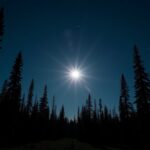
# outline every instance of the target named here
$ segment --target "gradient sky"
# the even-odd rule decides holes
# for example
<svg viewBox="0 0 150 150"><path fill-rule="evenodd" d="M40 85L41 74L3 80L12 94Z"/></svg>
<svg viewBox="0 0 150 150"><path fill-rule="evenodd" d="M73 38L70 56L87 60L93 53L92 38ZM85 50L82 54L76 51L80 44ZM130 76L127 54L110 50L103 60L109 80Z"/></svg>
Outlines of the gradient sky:
<svg viewBox="0 0 150 150"><path fill-rule="evenodd" d="M135 43L139 47L147 72L150 72L150 9L150 2L147 0L0 0L0 4L5 6L5 35L0 57L0 69L1 83L8 78L11 68L17 53L21 50L23 54L24 65L23 70L23 93L27 94L28 87L32 78L35 80L35 96L36 94L39 98L44 85L48 84L48 94L50 103L51 105L52 96L55 95L57 104L59 109L62 104L64 104L68 116L73 117L77 111L77 107L84 103L89 91L94 99L102 98L103 103L107 105L109 108L118 107L118 103L120 91L120 77L122 73L124 73L130 88L131 98L133 102L133 88L134 84L133 79L133 46ZM70 84L65 76L66 68L77 64L84 69L86 76L85 81L75 85Z"/></svg>

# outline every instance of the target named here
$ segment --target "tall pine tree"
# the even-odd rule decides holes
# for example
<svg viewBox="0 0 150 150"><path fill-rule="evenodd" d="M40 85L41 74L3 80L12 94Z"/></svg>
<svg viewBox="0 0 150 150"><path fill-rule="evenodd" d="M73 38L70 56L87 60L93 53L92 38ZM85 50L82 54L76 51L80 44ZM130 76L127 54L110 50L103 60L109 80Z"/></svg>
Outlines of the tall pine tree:
<svg viewBox="0 0 150 150"><path fill-rule="evenodd" d="M27 108L27 112L30 116L31 115L33 102L33 95L34 85L34 81L33 78L29 87L28 96L26 110Z"/></svg>
<svg viewBox="0 0 150 150"><path fill-rule="evenodd" d="M86 119L90 119L88 120L92 119L93 115L92 117L93 113L93 108L91 96L89 93L88 98L86 102L86 106L87 116L88 118Z"/></svg>
<svg viewBox="0 0 150 150"><path fill-rule="evenodd" d="M48 101L47 90L47 86L45 86L44 89L43 96L41 98L39 106L39 110L42 118L48 120L49 118L49 112Z"/></svg>
<svg viewBox="0 0 150 150"><path fill-rule="evenodd" d="M65 113L64 106L62 106L60 112L59 116L59 120L60 122L64 122L65 118Z"/></svg>
<svg viewBox="0 0 150 150"><path fill-rule="evenodd" d="M93 117L93 121L96 122L98 118L97 111L97 107L96 98L94 101L94 106Z"/></svg>
<svg viewBox="0 0 150 150"><path fill-rule="evenodd" d="M23 66L22 60L22 56L21 52L20 52L17 57L14 64L11 72L10 77L8 81L8 88L7 99L9 103L8 106L9 107L8 111L12 114L17 115L17 112L18 114L20 109L21 95L21 88L22 72L22 64Z"/></svg>
<svg viewBox="0 0 150 150"><path fill-rule="evenodd" d="M137 112L138 118L145 118L149 113L150 115L150 82L149 78L148 73L147 74L143 65L143 63L140 56L139 51L137 47L138 46L134 46L134 65L135 81L135 95L136 99L135 104L136 102Z"/></svg>
<svg viewBox="0 0 150 150"><path fill-rule="evenodd" d="M132 106L129 100L129 93L127 83L123 74L122 73L121 80L121 93L120 97L119 106L120 120L122 121L126 121L130 118L132 111Z"/></svg>
<svg viewBox="0 0 150 150"><path fill-rule="evenodd" d="M53 97L52 104L51 113L50 117L51 121L56 121L57 117L56 110L55 97L54 95Z"/></svg>
<svg viewBox="0 0 150 150"><path fill-rule="evenodd" d="M21 96L21 89L22 71L22 64L23 66L22 60L22 56L21 51L17 56L14 64L12 68L12 70L10 76L8 80L7 87L7 92L6 92L4 101L3 106L3 124L5 127L5 136L11 139L7 139L9 140L15 140L19 134L19 130L20 116L21 113L20 112Z"/></svg>
<svg viewBox="0 0 150 150"><path fill-rule="evenodd" d="M32 118L36 119L35 118L37 119L38 117L39 109L39 105L37 99L37 98L36 96L32 109Z"/></svg>

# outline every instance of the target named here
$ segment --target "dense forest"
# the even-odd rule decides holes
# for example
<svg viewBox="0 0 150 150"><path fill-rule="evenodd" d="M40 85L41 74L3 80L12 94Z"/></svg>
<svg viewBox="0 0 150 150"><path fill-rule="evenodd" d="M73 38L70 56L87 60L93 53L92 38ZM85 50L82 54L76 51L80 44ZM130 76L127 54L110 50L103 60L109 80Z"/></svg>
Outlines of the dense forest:
<svg viewBox="0 0 150 150"><path fill-rule="evenodd" d="M2 86L0 93L0 146L12 146L21 144L49 139L50 140L54 140L66 137L75 138L81 141L89 143L94 145L98 147L102 145L128 146L133 148L147 146L149 145L150 125L150 81L149 74L145 70L144 65L137 46L133 47L134 54L133 58L134 62L133 66L135 87L135 98L134 103L131 103L127 81L122 73L120 80L120 96L118 99L118 110L109 110L107 106L103 105L101 98L98 104L93 99L90 94L88 95L84 105L78 109L74 119L69 119L65 114L65 109L62 105L60 112L57 114L55 98L54 96L52 106L49 106L49 102L47 94L48 92L47 85L44 86L43 90L43 94L35 99L33 99L34 93L34 79L31 79L31 83L28 90L28 95L23 95L22 86L22 81L23 57L21 52L19 52L12 67L12 69L8 79L5 80ZM4 11L1 7L0 14L0 45L2 42L5 29L4 20ZM2 45L0 47L2 50Z"/></svg>

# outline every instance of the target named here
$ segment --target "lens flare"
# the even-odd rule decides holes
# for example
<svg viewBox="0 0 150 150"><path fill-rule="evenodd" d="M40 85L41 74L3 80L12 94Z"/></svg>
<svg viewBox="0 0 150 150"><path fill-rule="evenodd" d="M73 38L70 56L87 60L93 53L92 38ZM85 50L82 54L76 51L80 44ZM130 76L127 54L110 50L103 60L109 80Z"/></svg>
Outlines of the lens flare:
<svg viewBox="0 0 150 150"><path fill-rule="evenodd" d="M82 79L81 78L82 74L80 70L76 69L72 69L70 72L70 74L69 74L71 79L76 80Z"/></svg>

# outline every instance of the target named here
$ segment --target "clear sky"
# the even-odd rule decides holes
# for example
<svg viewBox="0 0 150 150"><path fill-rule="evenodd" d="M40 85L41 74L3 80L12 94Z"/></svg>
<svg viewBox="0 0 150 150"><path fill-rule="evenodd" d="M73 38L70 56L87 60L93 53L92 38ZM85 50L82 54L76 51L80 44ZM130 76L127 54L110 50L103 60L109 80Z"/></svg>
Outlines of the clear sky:
<svg viewBox="0 0 150 150"><path fill-rule="evenodd" d="M1 83L8 78L11 68L17 53L21 50L23 54L24 65L23 70L23 93L27 94L28 87L32 78L35 80L35 96L36 94L39 98L44 85L47 84L50 104L51 104L52 96L55 95L58 108L63 104L64 104L68 116L72 117L77 111L77 107L84 103L89 91L94 99L102 98L103 103L107 105L109 108L118 107L118 103L120 91L120 77L123 72L129 85L132 101L134 100L133 88L134 84L133 79L133 45L136 44L139 48L147 71L150 72L150 8L150 2L147 0L0 0L0 4L5 6L5 35L0 57L0 71ZM70 83L65 75L67 67L77 65L83 69L86 76L85 82L81 82L74 85Z"/></svg>

